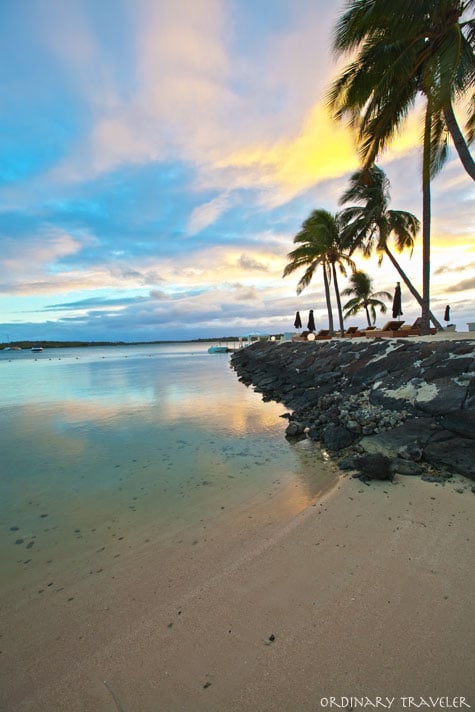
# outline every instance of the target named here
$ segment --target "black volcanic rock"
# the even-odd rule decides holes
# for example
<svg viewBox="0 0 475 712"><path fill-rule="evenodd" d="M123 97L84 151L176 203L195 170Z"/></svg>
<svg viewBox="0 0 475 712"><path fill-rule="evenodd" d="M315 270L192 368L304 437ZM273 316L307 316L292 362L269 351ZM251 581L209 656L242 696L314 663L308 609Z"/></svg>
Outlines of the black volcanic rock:
<svg viewBox="0 0 475 712"><path fill-rule="evenodd" d="M331 422L323 431L323 443L326 448L331 451L337 451L348 447L355 442L356 438L355 434L352 433L342 426Z"/></svg>
<svg viewBox="0 0 475 712"><path fill-rule="evenodd" d="M379 453L375 453L353 458L354 460L355 466L359 473L369 479L384 480L392 480L394 475L392 468L392 463L391 459Z"/></svg>
<svg viewBox="0 0 475 712"><path fill-rule="evenodd" d="M474 456L475 444L473 439L457 437L453 437L448 439L429 443L423 450L424 459L428 462L436 466L443 464L449 469L453 471L475 480L475 460Z"/></svg>
<svg viewBox="0 0 475 712"><path fill-rule="evenodd" d="M408 338L399 340L387 339L353 339L316 342L259 342L235 352L232 357L232 366L243 383L253 386L267 400L279 401L293 411L292 419L300 422L312 439L320 440L327 449L334 452L349 447L357 441L369 452L395 458L400 450L408 460L415 459L475 478L475 416L475 340L418 342Z"/></svg>
<svg viewBox="0 0 475 712"><path fill-rule="evenodd" d="M443 416L440 420L440 425L447 430L464 438L475 439L475 412L472 410L466 410L468 411L463 413L463 417L460 417L460 413L456 411L451 412Z"/></svg>

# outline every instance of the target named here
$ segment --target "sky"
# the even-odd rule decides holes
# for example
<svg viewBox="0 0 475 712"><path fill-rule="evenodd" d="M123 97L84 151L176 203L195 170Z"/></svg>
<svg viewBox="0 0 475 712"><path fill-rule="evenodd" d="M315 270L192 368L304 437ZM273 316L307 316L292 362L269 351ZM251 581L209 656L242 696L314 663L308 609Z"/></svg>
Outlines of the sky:
<svg viewBox="0 0 475 712"><path fill-rule="evenodd" d="M332 28L345 3L324 0L27 0L1 0L0 11L0 342L20 340L144 341L290 332L298 309L305 324L309 308L314 310L318 329L328 327L321 272L317 272L311 285L297 297L298 273L281 278L294 237L311 211L319 207L334 213L359 160L348 128L333 121L326 107L325 92L343 64L331 52ZM451 321L462 331L475 319L475 254L474 187L453 151L432 186L432 310L442 322L446 303L451 305ZM421 115L414 110L399 137L379 161L391 183L391 208L411 211L421 219ZM381 265L355 254L356 264L374 279L374 289L392 292L399 277L386 259ZM422 289L421 234L412 256L402 255L399 261L417 288ZM403 318L411 323L420 311L403 284ZM363 313L347 321L347 325L365 324ZM341 276L340 289L349 285ZM379 326L387 318L378 314Z"/></svg>

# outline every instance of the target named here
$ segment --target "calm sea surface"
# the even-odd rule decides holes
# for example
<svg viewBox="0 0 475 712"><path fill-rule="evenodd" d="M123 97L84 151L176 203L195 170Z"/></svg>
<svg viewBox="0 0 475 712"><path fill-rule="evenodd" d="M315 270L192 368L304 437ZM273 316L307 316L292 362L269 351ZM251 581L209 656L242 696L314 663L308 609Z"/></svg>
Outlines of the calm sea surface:
<svg viewBox="0 0 475 712"><path fill-rule="evenodd" d="M260 396L239 382L231 367L229 354L207 354L208 344L181 344L46 350L38 354L29 352L0 352L0 552L2 571L0 590L16 588L37 566L73 567L105 548L108 541L134 541L153 532L155 543L191 526L212 511L229 511L278 486L289 492L285 506L292 512L301 510L327 485L316 448L308 443L291 444L283 437L286 421L279 417L286 410L279 404L262 402Z"/></svg>

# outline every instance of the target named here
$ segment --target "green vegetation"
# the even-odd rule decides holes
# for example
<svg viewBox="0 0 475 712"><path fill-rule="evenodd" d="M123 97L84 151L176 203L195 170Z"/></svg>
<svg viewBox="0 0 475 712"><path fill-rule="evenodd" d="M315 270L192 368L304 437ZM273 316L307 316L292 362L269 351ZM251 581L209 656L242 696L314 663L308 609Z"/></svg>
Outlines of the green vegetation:
<svg viewBox="0 0 475 712"><path fill-rule="evenodd" d="M381 169L372 166L366 173L359 171L351 175L349 187L340 200L340 205L352 201L357 204L346 208L334 216L324 210L314 210L304 223L293 242L301 245L287 255L290 261L284 269L283 277L302 267L307 268L297 285L297 295L309 285L318 266L322 266L330 333L334 333L329 284L333 278L341 331L344 335L343 316L337 279L336 264L346 277L346 265L355 273L356 268L351 256L357 250L361 250L364 256L369 257L374 249L379 254L379 264L386 254L415 298L422 304L422 298L398 263L389 246L390 238L394 241L396 251L401 252L405 249L413 250L414 240L420 224L416 216L409 212L389 209L389 181ZM352 287L343 293L352 295L357 283L352 283ZM440 329L440 324L431 313L434 324ZM361 278L357 288L363 288ZM358 310L350 312L356 314Z"/></svg>
<svg viewBox="0 0 475 712"><path fill-rule="evenodd" d="M400 130L405 119L420 95L425 101L422 177L423 209L423 266L422 333L429 333L430 297L431 178L440 170L446 158L448 132L452 136L457 151L467 173L475 180L475 165L455 117L453 103L471 92L470 114L466 129L469 142L475 133L475 103L473 93L475 73L475 58L473 49L475 38L475 20L464 20L464 15L473 5L473 0L398 0L353 0L335 27L334 48L338 56L349 53L352 59L332 86L328 95L330 108L337 119L348 119L355 132L364 174L370 169L380 154Z"/></svg>
<svg viewBox="0 0 475 712"><path fill-rule="evenodd" d="M376 307L383 315L387 310L386 305L381 301L381 297L390 300L392 295L385 291L372 292L372 280L364 271L355 271L350 278L351 286L345 289L341 294L353 297L343 307L345 311L344 318L357 315L360 310L364 309L366 314L368 326L372 326L376 320Z"/></svg>
<svg viewBox="0 0 475 712"><path fill-rule="evenodd" d="M379 256L379 265L386 254L416 301L423 307L423 299L399 264L389 247L391 238L398 253L408 250L412 253L415 238L420 226L419 220L411 212L389 209L390 197L390 181L382 170L374 165L367 171L357 171L350 177L350 186L340 200L340 205L354 201L357 205L346 208L339 214L339 219L345 224L344 233L345 239L351 246L351 252L359 248L367 258L374 248ZM429 315L436 328L443 329L438 321L429 309Z"/></svg>
<svg viewBox="0 0 475 712"><path fill-rule="evenodd" d="M322 266L327 310L328 314L330 334L334 335L334 329L330 290L330 285L332 278L334 287L339 318L340 332L344 334L343 316L337 278L336 265L344 276L346 276L346 265L355 270L354 263L346 250L341 237L340 228L337 217L325 210L314 210L304 222L299 232L294 238L293 243L300 245L286 256L291 260L284 269L283 278L301 268L306 267L304 274L300 279L297 286L297 294L301 293L311 282L316 269Z"/></svg>

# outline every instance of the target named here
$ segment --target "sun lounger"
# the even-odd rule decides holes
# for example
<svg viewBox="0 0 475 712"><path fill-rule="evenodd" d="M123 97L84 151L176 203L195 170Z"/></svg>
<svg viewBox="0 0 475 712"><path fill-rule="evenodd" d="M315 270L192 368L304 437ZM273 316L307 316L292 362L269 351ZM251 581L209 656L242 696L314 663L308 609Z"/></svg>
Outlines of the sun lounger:
<svg viewBox="0 0 475 712"><path fill-rule="evenodd" d="M330 331L326 329L321 329L315 336L316 341L317 340L322 340L329 339L331 338Z"/></svg>
<svg viewBox="0 0 475 712"><path fill-rule="evenodd" d="M405 325L401 327L402 331L407 332L406 335L413 336L421 336L421 328L422 318L418 316L412 325ZM430 327L429 333L432 335L437 333L437 328Z"/></svg>
<svg viewBox="0 0 475 712"><path fill-rule="evenodd" d="M359 330L359 327L355 326L351 327L348 327L344 335L345 338L350 338L363 337L365 336L365 332Z"/></svg>
<svg viewBox="0 0 475 712"><path fill-rule="evenodd" d="M310 340L311 341L315 339L315 334L312 332L308 330L304 330L301 334L296 335L292 337L292 341L306 341Z"/></svg>
<svg viewBox="0 0 475 712"><path fill-rule="evenodd" d="M388 321L382 329L366 329L365 334L367 338L385 337L396 338L401 337L405 337L409 335L408 330L400 330L405 321Z"/></svg>
<svg viewBox="0 0 475 712"><path fill-rule="evenodd" d="M319 340L330 339L331 337L329 330L322 329L316 334L313 332L306 330L300 334L292 337L292 341L312 341Z"/></svg>

